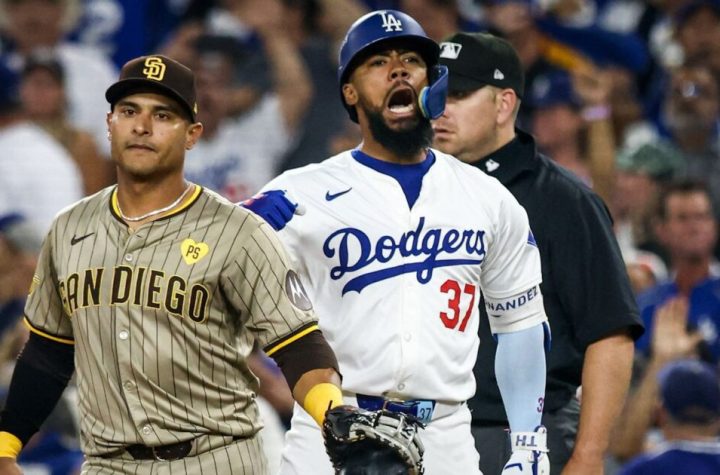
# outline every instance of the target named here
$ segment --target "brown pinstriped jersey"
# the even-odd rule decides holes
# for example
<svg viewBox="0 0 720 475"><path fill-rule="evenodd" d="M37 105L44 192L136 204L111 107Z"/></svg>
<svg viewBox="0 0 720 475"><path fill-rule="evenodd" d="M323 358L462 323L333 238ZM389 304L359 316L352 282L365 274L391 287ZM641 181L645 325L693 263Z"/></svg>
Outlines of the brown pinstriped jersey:
<svg viewBox="0 0 720 475"><path fill-rule="evenodd" d="M274 232L259 217L198 186L188 204L170 216L143 225L131 233L117 213L115 190L112 186L68 208L57 217L45 241L25 311L27 324L33 332L56 341L75 345L75 364L80 406L83 449L87 455L109 453L129 444L162 445L193 438L203 433L250 436L261 428L254 399L258 386L245 361L255 342L271 351L317 328L316 318Z"/></svg>

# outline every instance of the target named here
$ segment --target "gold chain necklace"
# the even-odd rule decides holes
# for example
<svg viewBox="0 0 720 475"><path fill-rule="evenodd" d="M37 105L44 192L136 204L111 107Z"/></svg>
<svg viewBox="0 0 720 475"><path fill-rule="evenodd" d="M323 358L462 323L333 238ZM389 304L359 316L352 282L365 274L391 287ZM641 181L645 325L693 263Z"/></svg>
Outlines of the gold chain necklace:
<svg viewBox="0 0 720 475"><path fill-rule="evenodd" d="M193 184L191 183L176 200L169 205L149 212L140 216L136 217L130 217L124 214L122 210L118 199L116 197L116 202L119 215L124 220L130 222L136 222L141 221L150 217L158 215L166 212L172 209L182 202L182 201L188 193L193 187Z"/></svg>

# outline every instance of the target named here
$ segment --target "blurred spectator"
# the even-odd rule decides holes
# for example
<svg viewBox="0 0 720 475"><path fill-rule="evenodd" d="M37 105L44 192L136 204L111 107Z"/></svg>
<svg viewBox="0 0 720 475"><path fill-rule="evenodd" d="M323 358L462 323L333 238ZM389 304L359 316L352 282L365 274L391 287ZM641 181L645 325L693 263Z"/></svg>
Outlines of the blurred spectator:
<svg viewBox="0 0 720 475"><path fill-rule="evenodd" d="M484 2L485 8L485 17L490 31L508 40L518 53L525 75L525 91L532 91L535 78L556 69L545 55L548 46L547 39L537 26L535 19L535 13L532 6L532 2L520 0L489 0ZM520 114L518 118L518 125L526 130L530 130L527 114L529 104L521 104ZM576 55L561 55L566 59L565 63L569 66L576 63L586 63ZM568 52L563 48L563 53Z"/></svg>
<svg viewBox="0 0 720 475"><path fill-rule="evenodd" d="M558 164L571 171L589 185L591 184L590 171L585 157L581 138L583 123L580 112L581 106L580 99L573 89L570 77L564 72L555 72L537 77L533 85L527 100L532 109L532 125L531 130L536 139L537 146L541 152L553 158Z"/></svg>
<svg viewBox="0 0 720 475"><path fill-rule="evenodd" d="M438 42L459 31L463 31L470 32L478 30L479 25L475 25L463 19L460 13L460 9L457 0L401 0L397 1L399 9L414 18L422 25L428 36Z"/></svg>
<svg viewBox="0 0 720 475"><path fill-rule="evenodd" d="M594 2L549 1L537 3L525 0L484 0L487 21L489 28L509 40L517 50L524 68L526 80L525 89L531 91L536 78L542 77L558 69L596 79L598 70L602 71L603 80L609 88L605 106L610 106L607 112L613 123L613 132L621 131L630 123L638 120L641 114L639 102L634 96L636 75L641 74L648 66L648 55L646 47L635 35L609 32L596 26L569 26L558 20L557 9L570 11L581 5L580 11ZM522 107L519 122L521 127L530 128L528 115L531 111L531 105L526 100ZM607 198L601 190L601 196ZM550 10L550 15L543 10Z"/></svg>
<svg viewBox="0 0 720 475"><path fill-rule="evenodd" d="M560 23L564 25L579 27L586 27L595 24L598 6L596 1L592 0L542 0L540 3L543 9L547 14L551 15Z"/></svg>
<svg viewBox="0 0 720 475"><path fill-rule="evenodd" d="M19 213L25 216L41 237L46 233L53 218L62 208L78 200L83 196L82 183L78 170L73 160L62 146L40 127L24 119L20 110L18 87L18 77L0 63L0 214Z"/></svg>
<svg viewBox="0 0 720 475"><path fill-rule="evenodd" d="M663 124L673 141L686 156L690 174L698 177L707 176L706 172L710 170L710 162L717 162L718 150L718 136L717 129L720 110L720 101L717 82L706 66L701 63L691 63L680 67L673 71L663 110Z"/></svg>
<svg viewBox="0 0 720 475"><path fill-rule="evenodd" d="M681 49L684 63L694 63L701 62L708 66L716 80L720 81L720 0L689 0L680 7L675 16L675 37Z"/></svg>
<svg viewBox="0 0 720 475"><path fill-rule="evenodd" d="M332 155L330 143L332 137L341 132L348 123L356 130L358 126L350 121L345 110L338 99L337 82L337 48L350 25L349 19L359 18L364 12L360 1L354 0L283 0L284 9L283 24L292 42L300 47L300 52L309 71L313 88L313 94L297 138L297 144L281 163L278 171L300 167L320 160L324 157ZM344 19L337 17L343 12L347 15Z"/></svg>
<svg viewBox="0 0 720 475"><path fill-rule="evenodd" d="M655 124L646 123L632 129L626 139L627 144L637 144L656 141L661 137L666 138L682 155L686 163L682 174L688 177L705 181L709 184L712 198L716 213L720 213L720 141L720 99L718 83L706 65L702 61L684 64L672 71L663 100L661 116Z"/></svg>
<svg viewBox="0 0 720 475"><path fill-rule="evenodd" d="M24 304L34 272L41 243L41 240L34 230L20 214L14 213L0 216L0 336L20 321L23 313Z"/></svg>
<svg viewBox="0 0 720 475"><path fill-rule="evenodd" d="M114 65L119 68L129 60L156 51L180 22L189 20L201 4L210 5L214 2L209 0L82 0L82 12L70 36L73 41L96 48L113 60Z"/></svg>
<svg viewBox="0 0 720 475"><path fill-rule="evenodd" d="M68 118L74 126L91 133L103 154L108 154L109 148L105 119L108 109L104 96L104 91L116 78L114 65L100 52L91 47L72 44L64 40L65 35L76 21L79 7L78 0L0 0L0 31L3 36L3 49L12 68L19 72L23 68L25 60L32 54L42 50L51 50L57 55L65 72L65 84L68 101Z"/></svg>
<svg viewBox="0 0 720 475"><path fill-rule="evenodd" d="M648 449L657 438L653 432L656 422L656 412L658 393L657 374L667 363L686 358L697 358L699 354L699 345L703 336L698 332L688 330L688 301L686 297L680 296L665 301L658 309L654 318L654 324L650 338L650 356L636 358L637 364L634 371L636 381L628 397L611 440L610 451L620 462L624 462Z"/></svg>
<svg viewBox="0 0 720 475"><path fill-rule="evenodd" d="M586 70L577 70L571 75L560 71L556 71L536 77L527 99L531 108L532 128L539 149L553 158L557 163L573 172L587 184L591 186L605 201L609 200L612 179L615 144L608 103L610 91L610 85L602 71L593 68Z"/></svg>
<svg viewBox="0 0 720 475"><path fill-rule="evenodd" d="M634 295L638 295L648 289L656 285L659 280L658 276L662 273L662 270L658 271L657 267L658 263L664 267L661 260L656 256L650 253L643 251L637 251L637 255L633 256L631 259L625 258L626 269Z"/></svg>
<svg viewBox="0 0 720 475"><path fill-rule="evenodd" d="M717 224L714 218L707 188L701 182L681 181L670 185L661 193L655 231L658 238L669 254L672 278L661 283L642 294L638 298L641 315L647 329L651 330L662 306L675 297L687 298L689 309L687 319L688 329L702 333L704 356L717 362L720 355L720 276L712 254L717 237ZM650 349L649 331L636 342L638 349L647 354Z"/></svg>
<svg viewBox="0 0 720 475"><path fill-rule="evenodd" d="M720 159L720 136L718 132L720 113L720 98L718 90L718 83L705 66L697 65L688 65L680 68L672 74L668 98L665 103L664 120L673 142L683 154L687 163L686 176L705 181L709 184L713 204L716 210L716 217L720 211Z"/></svg>
<svg viewBox="0 0 720 475"><path fill-rule="evenodd" d="M608 77L610 85L609 105L612 116L612 122L615 139L617 144L627 145L625 138L629 135L628 131L640 124L645 120L645 112L643 103L641 102L640 93L637 82L637 77L630 71L624 68L610 65L603 70Z"/></svg>
<svg viewBox="0 0 720 475"><path fill-rule="evenodd" d="M233 97L236 90L235 67L245 59L235 38L200 37L195 41L194 60L198 82L199 120L206 124L204 136L186 156L185 172L190 180L213 189L234 202L250 196L274 176L281 160L291 146L299 130L311 96L312 88L306 68L298 51L283 27L280 0L265 1L260 3L256 0L245 0L237 4L243 4L243 20L260 38L270 65L272 79L270 91L250 100L250 106L240 114L232 117L228 97Z"/></svg>
<svg viewBox="0 0 720 475"><path fill-rule="evenodd" d="M31 284L41 245L41 240L21 215L17 214L0 215L0 405L4 399L10 380L15 361L28 336L28 331L22 321L24 303ZM28 444L19 461L21 466L26 474L68 475L78 473L83 457L78 446L78 436L76 420L72 408L73 389L69 389L39 433Z"/></svg>
<svg viewBox="0 0 720 475"><path fill-rule="evenodd" d="M88 133L75 127L67 120L66 113L67 102L64 86L64 72L61 63L51 56L39 54L27 59L21 78L20 87L21 104L26 117L41 127L63 145L75 162L82 177L84 193L87 195L92 194L109 185L114 181L114 168L111 162L101 157L93 137Z"/></svg>
<svg viewBox="0 0 720 475"><path fill-rule="evenodd" d="M667 278L667 268L658 255L663 253L655 237L653 229L653 220L659 192L661 186L680 174L684 168L684 160L676 149L663 140L634 147L625 147L617 154L614 190L609 205L613 214L615 231L624 258L627 264L643 264L649 266L655 280Z"/></svg>
<svg viewBox="0 0 720 475"><path fill-rule="evenodd" d="M658 411L659 424L666 443L649 453L644 454L633 460L621 471L621 475L674 475L682 473L696 475L714 475L720 473L720 442L718 435L720 428L720 378L716 367L697 361L685 360L668 364L657 374L657 379L660 407Z"/></svg>

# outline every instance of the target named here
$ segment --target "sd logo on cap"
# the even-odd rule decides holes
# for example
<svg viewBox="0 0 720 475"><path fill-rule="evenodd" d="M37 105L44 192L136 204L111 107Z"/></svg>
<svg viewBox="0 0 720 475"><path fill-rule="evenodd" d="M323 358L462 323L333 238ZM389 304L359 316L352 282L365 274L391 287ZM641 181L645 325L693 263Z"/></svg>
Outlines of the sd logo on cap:
<svg viewBox="0 0 720 475"><path fill-rule="evenodd" d="M127 62L122 68L119 80L107 89L105 96L112 108L121 99L127 96L140 91L150 91L167 96L179 102L189 115L191 122L195 122L197 112L196 95L194 74L189 68L170 58L162 55L151 55L137 58Z"/></svg>

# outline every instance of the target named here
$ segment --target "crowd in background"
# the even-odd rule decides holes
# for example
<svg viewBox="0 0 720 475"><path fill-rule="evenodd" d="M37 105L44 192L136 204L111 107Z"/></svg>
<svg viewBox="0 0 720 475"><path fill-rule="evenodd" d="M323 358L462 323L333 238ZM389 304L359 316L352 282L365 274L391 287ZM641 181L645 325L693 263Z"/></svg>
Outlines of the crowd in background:
<svg viewBox="0 0 720 475"><path fill-rule="evenodd" d="M205 126L199 145L187 154L186 177L235 201L247 198L283 170L319 161L359 143L359 131L342 108L337 85L337 49L350 24L365 12L377 8L399 8L417 19L437 42L457 31L490 31L509 40L519 53L527 77L518 124L536 137L540 150L580 177L604 199L614 219L616 233L647 330L637 344L635 381L608 454L608 473L636 473L637 458L665 446L703 444L720 453L720 398L717 367L720 360L720 271L717 227L720 211L720 0L145 0L0 0L0 387L6 387L10 368L25 336L19 320L41 241L54 215L64 207L114 182L105 118L108 108L104 93L125 61L143 54L164 53L194 69L198 88L198 118ZM72 390L20 461L40 473L72 473L81 455L77 449ZM276 458L292 408L292 398L275 368L259 353L253 367L261 378L268 423L269 457Z"/></svg>

